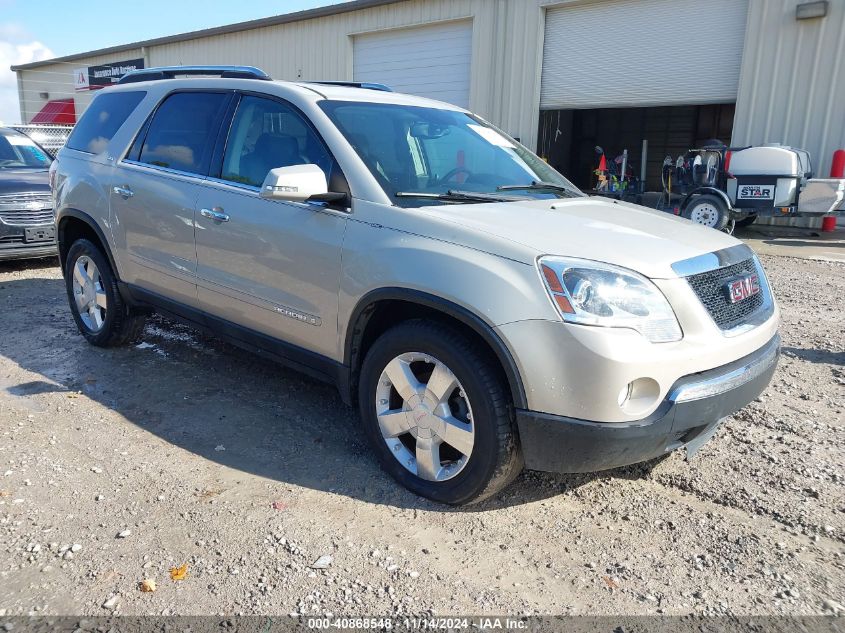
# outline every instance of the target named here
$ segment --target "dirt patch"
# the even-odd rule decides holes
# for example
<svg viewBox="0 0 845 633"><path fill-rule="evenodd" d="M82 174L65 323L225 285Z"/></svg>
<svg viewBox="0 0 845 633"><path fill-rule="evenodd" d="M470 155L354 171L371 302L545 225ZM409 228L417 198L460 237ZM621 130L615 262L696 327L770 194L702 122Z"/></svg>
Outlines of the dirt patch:
<svg viewBox="0 0 845 633"><path fill-rule="evenodd" d="M141 345L113 350L93 349L78 334L68 311L63 283L52 261L0 265L0 609L9 614L181 614L282 613L387 614L391 613L808 614L836 612L845 594L845 450L845 264L764 257L783 315L784 356L769 391L728 421L690 464L677 453L662 461L598 475L560 476L527 472L499 497L470 509L445 508L408 494L380 471L357 426L355 413L343 405L333 389L162 319L151 320ZM140 591L143 580L154 580L155 591ZM184 567L184 579L173 580L170 570Z"/></svg>

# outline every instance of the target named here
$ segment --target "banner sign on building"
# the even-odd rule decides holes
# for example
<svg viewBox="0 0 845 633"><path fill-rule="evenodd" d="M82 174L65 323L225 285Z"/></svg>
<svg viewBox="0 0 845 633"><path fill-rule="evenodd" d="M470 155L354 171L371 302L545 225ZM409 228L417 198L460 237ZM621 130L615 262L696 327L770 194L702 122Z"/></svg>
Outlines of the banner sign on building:
<svg viewBox="0 0 845 633"><path fill-rule="evenodd" d="M126 74L131 71L144 68L144 59L130 60L80 68L74 70L74 84L77 91L100 89L116 83Z"/></svg>

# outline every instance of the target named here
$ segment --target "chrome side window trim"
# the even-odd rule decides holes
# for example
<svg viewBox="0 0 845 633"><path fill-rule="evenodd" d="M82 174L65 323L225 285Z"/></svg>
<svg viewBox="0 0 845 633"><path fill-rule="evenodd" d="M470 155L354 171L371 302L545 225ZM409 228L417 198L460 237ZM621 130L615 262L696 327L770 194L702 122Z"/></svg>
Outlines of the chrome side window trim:
<svg viewBox="0 0 845 633"><path fill-rule="evenodd" d="M244 193L253 193L257 197L259 196L261 190L260 186L254 186L222 178L208 176L205 180L210 183L216 183L230 187Z"/></svg>
<svg viewBox="0 0 845 633"><path fill-rule="evenodd" d="M737 264L754 256L754 252L745 244L741 244L676 262L671 265L674 272L681 277L686 277Z"/></svg>
<svg viewBox="0 0 845 633"><path fill-rule="evenodd" d="M207 177L196 173L183 171L149 164L126 159L123 159L118 162L118 166L127 166L140 171L146 171L148 170L166 175L184 177L199 181L206 181Z"/></svg>
<svg viewBox="0 0 845 633"><path fill-rule="evenodd" d="M224 179L210 176L203 178L202 185L207 188L215 190L226 191L251 198L260 199L265 202L280 205L290 205L299 208L320 212L346 216L351 213L351 209L343 210L328 208L326 202L306 201L291 201L262 199L260 196L260 187L257 187Z"/></svg>

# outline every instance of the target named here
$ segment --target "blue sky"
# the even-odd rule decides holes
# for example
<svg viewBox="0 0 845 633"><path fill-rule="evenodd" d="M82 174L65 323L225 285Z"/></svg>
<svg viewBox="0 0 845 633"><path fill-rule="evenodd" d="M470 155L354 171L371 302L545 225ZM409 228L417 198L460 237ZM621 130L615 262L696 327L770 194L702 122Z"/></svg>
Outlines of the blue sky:
<svg viewBox="0 0 845 633"><path fill-rule="evenodd" d="M10 65L67 55L132 42L338 3L340 0L186 0L71 0L51 0L39 2L32 0L0 0L0 122L15 123L20 119L15 74L8 70Z"/></svg>

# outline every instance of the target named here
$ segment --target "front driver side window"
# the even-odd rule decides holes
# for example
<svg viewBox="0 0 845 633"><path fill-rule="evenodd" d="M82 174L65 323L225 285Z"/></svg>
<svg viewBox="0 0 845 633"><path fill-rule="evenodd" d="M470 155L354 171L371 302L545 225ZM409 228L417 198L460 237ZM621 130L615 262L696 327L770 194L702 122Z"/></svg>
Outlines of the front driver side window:
<svg viewBox="0 0 845 633"><path fill-rule="evenodd" d="M245 95L239 105L231 126L224 156L221 177L226 180L257 187L261 186L269 171L275 168L306 164L316 164L323 170L328 182L333 161L327 149L313 130L293 108L275 100Z"/></svg>

